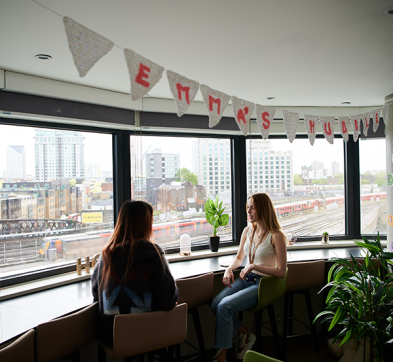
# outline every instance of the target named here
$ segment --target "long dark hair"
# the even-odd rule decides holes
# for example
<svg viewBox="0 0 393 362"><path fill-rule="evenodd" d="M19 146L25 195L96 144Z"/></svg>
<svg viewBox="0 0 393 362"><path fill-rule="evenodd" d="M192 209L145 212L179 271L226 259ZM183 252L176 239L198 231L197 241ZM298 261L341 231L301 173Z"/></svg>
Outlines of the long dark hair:
<svg viewBox="0 0 393 362"><path fill-rule="evenodd" d="M254 208L256 211L259 220L261 220L267 230L273 234L278 231L282 232L282 229L277 218L273 203L269 196L265 193L257 193L250 196L247 201L252 198ZM254 223L253 228L255 231L256 227L256 223Z"/></svg>
<svg viewBox="0 0 393 362"><path fill-rule="evenodd" d="M125 250L129 250L126 271L122 278L124 279L131 268L134 258L134 250L139 240L145 240L151 242L156 249L159 256L161 258L159 250L151 239L152 235L153 209L147 202L132 200L127 200L121 207L113 234L109 242L104 247L102 252L103 266L100 288L105 288L113 268L112 259L117 247L121 246Z"/></svg>

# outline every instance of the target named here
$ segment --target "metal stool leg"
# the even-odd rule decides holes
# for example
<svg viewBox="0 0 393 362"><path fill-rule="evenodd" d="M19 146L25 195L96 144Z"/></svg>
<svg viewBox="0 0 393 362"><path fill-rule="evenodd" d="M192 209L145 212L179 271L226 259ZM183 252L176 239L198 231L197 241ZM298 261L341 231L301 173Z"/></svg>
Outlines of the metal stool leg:
<svg viewBox="0 0 393 362"><path fill-rule="evenodd" d="M306 301L308 312L309 319L311 331L313 337L315 349L318 354L319 352L319 346L316 328L314 323L313 322L314 317L311 299L310 290L308 289L304 291L304 294Z"/></svg>
<svg viewBox="0 0 393 362"><path fill-rule="evenodd" d="M197 308L193 308L188 311L193 315L193 320L196 331L200 351L202 359L202 360L207 361L207 357L204 342L202 330L199 317L198 309Z"/></svg>
<svg viewBox="0 0 393 362"><path fill-rule="evenodd" d="M262 326L263 308L255 313L255 317L256 333L256 337L257 347L260 352L262 352L262 345L261 330Z"/></svg>
<svg viewBox="0 0 393 362"><path fill-rule="evenodd" d="M281 352L280 341L277 327L274 310L273 304L270 304L267 308L268 310L270 322L272 329L273 336L274 340L274 343L276 348L277 358L281 358Z"/></svg>
<svg viewBox="0 0 393 362"><path fill-rule="evenodd" d="M285 362L286 354L286 345L288 333L288 317L289 299L289 295L287 292L285 295L284 314L283 333L283 339L282 354L282 358Z"/></svg>

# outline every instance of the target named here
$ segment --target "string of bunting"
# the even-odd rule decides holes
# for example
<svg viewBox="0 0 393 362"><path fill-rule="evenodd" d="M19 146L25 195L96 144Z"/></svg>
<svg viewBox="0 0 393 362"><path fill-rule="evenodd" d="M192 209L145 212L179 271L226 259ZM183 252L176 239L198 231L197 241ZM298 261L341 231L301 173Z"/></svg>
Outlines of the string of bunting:
<svg viewBox="0 0 393 362"><path fill-rule="evenodd" d="M257 123L263 139L268 139L275 113L275 108L257 104L229 95L187 78L168 69L166 72L171 92L174 98L178 116L181 117L189 108L199 90L200 90L209 115L209 128L215 127L219 123L228 104L231 99L235 120L242 133L247 136L251 117L255 107ZM63 20L72 56L80 77L84 77L95 64L113 48L114 43L100 35L69 18L64 16ZM131 89L131 98L134 102L147 94L161 79L165 69L161 66L129 49L124 49L124 54L129 73ZM388 125L388 105L366 113L345 117L339 116L338 120L340 132L345 142L348 142L349 126L351 124L354 142L358 140L361 122L363 125L363 134L367 136L371 118L373 121L373 131L376 132L382 117L385 125ZM314 145L318 123L320 123L324 136L331 145L334 141L334 134L335 116L304 115L304 120L310 143ZM299 113L291 112L284 110L283 115L285 130L291 144L295 138L299 122Z"/></svg>

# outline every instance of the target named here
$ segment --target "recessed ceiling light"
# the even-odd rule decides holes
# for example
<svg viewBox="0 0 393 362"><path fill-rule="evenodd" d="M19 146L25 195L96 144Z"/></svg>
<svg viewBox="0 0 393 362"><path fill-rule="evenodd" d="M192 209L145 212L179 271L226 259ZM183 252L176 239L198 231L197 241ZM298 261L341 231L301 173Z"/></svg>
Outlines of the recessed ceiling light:
<svg viewBox="0 0 393 362"><path fill-rule="evenodd" d="M384 12L385 15L393 15L393 8L390 8L386 10Z"/></svg>
<svg viewBox="0 0 393 362"><path fill-rule="evenodd" d="M340 104L347 105L352 103L348 101L347 101L343 102Z"/></svg>
<svg viewBox="0 0 393 362"><path fill-rule="evenodd" d="M274 97L266 97L267 100L273 100L276 98Z"/></svg>
<svg viewBox="0 0 393 362"><path fill-rule="evenodd" d="M48 60L52 59L52 56L45 54L39 54L35 55L35 58L42 60Z"/></svg>

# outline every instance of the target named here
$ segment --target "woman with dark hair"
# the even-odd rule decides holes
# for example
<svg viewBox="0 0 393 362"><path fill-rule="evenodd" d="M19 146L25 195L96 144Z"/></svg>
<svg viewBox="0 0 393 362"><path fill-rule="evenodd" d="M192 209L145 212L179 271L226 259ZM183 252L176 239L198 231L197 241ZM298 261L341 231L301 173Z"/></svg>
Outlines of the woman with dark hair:
<svg viewBox="0 0 393 362"><path fill-rule="evenodd" d="M107 245L103 247L102 255L94 269L92 277L92 288L94 301L98 301L99 309L99 338L109 345L113 347L113 323L115 315L120 314L138 313L162 310L171 310L176 304L178 292L175 282L171 274L162 249L151 240L152 236L153 210L151 206L145 202L129 200L122 205L113 235Z"/></svg>
<svg viewBox="0 0 393 362"><path fill-rule="evenodd" d="M264 193L257 193L249 197L247 201L247 209L248 221L252 224L245 228L242 234L238 252L234 259L224 272L223 283L226 287L223 291L219 293L213 301L211 307L213 312L216 316L216 332L215 343L216 353L213 361L226 362L226 352L235 342L236 348L236 357L242 360L247 350L253 346L256 338L238 318L236 312L252 308L258 304L258 292L259 282L262 277L269 275L280 278L285 278L287 266L286 238L277 219L273 204L268 195ZM249 257L246 266L240 273L240 277L235 282L233 271L241 266L245 256Z"/></svg>

